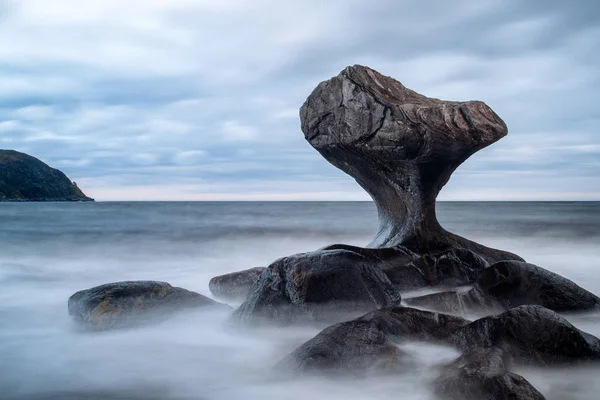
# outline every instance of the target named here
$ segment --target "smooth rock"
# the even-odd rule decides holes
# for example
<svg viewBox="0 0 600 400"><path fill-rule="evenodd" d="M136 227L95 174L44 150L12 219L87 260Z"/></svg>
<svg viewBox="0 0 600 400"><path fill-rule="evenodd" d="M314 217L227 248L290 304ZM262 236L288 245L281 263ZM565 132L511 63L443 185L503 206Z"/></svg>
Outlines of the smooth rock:
<svg viewBox="0 0 600 400"><path fill-rule="evenodd" d="M399 372L412 366L412 359L395 345L407 341L423 341L435 343L444 343L450 334L457 329L469 323L469 321L461 318L404 307L394 307L374 311L354 320L336 324L325 329L316 336L299 347L275 366L274 371L279 374L292 375L321 371L341 373L355 373L375 370L381 373L388 372Z"/></svg>
<svg viewBox="0 0 600 400"><path fill-rule="evenodd" d="M486 349L475 349L462 355L452 363L442 368L442 372L435 382L435 392L440 398L454 400L476 399L481 400L505 400L509 399L520 400L545 400L544 396L539 392L526 380L522 376L509 372L507 368L508 359L507 355L503 350L494 347Z"/></svg>
<svg viewBox="0 0 600 400"><path fill-rule="evenodd" d="M497 315L481 318L465 326L458 329L450 335L449 342L466 351L476 348L484 348L499 347L516 360L528 364L549 365L559 363L571 363L600 360L600 340L593 336L576 328L563 317L551 310L538 306L518 306Z"/></svg>
<svg viewBox="0 0 600 400"><path fill-rule="evenodd" d="M600 299L568 279L535 265L516 261L501 261L482 271L473 288L465 292L454 291L438 293L404 300L409 305L428 308L443 312L477 312L484 311L505 310L522 305L539 305L558 312L567 312L584 311L600 308Z"/></svg>
<svg viewBox="0 0 600 400"><path fill-rule="evenodd" d="M323 372L346 374L355 374L370 371L381 373L397 372L410 366L410 357L399 349L383 332L377 329L368 321L355 320L349 322L341 323L328 327L312 339L302 345L276 365L272 370L279 376L292 376L301 374Z"/></svg>
<svg viewBox="0 0 600 400"><path fill-rule="evenodd" d="M260 320L269 320L283 324L312 320L328 322L334 322L354 317L377 308L394 306L400 304L401 296L384 273L367 258L356 252L349 250L337 249L298 254L280 259L271 264L254 285L246 300L235 313L235 317L243 323L254 323Z"/></svg>
<svg viewBox="0 0 600 400"><path fill-rule="evenodd" d="M189 308L217 306L222 307L226 306L197 293L181 288L172 286L166 282L148 281L125 281L106 284L76 292L68 300L68 312L76 321L93 330L102 330L139 324L170 316L175 311Z"/></svg>
<svg viewBox="0 0 600 400"><path fill-rule="evenodd" d="M234 272L214 277L209 282L209 288L212 294L216 297L229 300L244 300L247 296L252 286L266 268L264 267L256 267L248 269Z"/></svg>

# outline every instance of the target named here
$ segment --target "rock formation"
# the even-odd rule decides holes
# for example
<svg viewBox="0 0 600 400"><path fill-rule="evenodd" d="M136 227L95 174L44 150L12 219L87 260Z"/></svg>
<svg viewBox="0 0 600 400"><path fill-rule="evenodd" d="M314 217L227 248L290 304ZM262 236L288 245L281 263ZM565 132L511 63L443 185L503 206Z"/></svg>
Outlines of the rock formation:
<svg viewBox="0 0 600 400"><path fill-rule="evenodd" d="M129 326L147 322L154 319L161 319L170 315L175 311L187 308L205 307L216 306L221 307L225 306L197 293L181 288L172 286L166 282L148 281L126 281L122 282L110 283L77 292L68 299L68 311L75 321L92 330L101 330Z"/></svg>
<svg viewBox="0 0 600 400"><path fill-rule="evenodd" d="M247 296L252 286L266 268L264 267L256 267L245 270L226 274L214 277L209 282L209 289L214 296L228 300L244 300Z"/></svg>
<svg viewBox="0 0 600 400"><path fill-rule="evenodd" d="M583 311L600 308L600 301L598 297L565 278L535 265L516 261L502 261L491 266L481 272L473 288L465 292L452 291L436 293L404 300L409 305L428 308L443 312L488 312L496 310L505 310L522 305L539 305L558 312L568 312Z"/></svg>
<svg viewBox="0 0 600 400"><path fill-rule="evenodd" d="M449 335L460 327L467 325L469 321L462 318L403 307L395 307L377 310L351 321L336 324L325 329L316 336L299 347L274 367L277 374L290 375L321 372L341 372L362 373L375 370L379 372L398 372L411 364L411 358L397 347L396 343L411 341L443 342Z"/></svg>
<svg viewBox="0 0 600 400"><path fill-rule="evenodd" d="M331 322L357 316L374 309L399 305L401 297L386 275L367 258L356 252L340 249L332 249L300 254L280 259L271 264L254 285L246 300L235 313L237 319L245 323L254 323L264 319L285 324L311 320Z"/></svg>
<svg viewBox="0 0 600 400"><path fill-rule="evenodd" d="M94 201L82 192L75 183L70 180L64 173L47 165L38 159L23 153L11 150L0 150L0 201Z"/></svg>
<svg viewBox="0 0 600 400"><path fill-rule="evenodd" d="M402 245L418 253L428 253L455 248L463 248L474 251L490 263L505 259L520 259L513 254L488 248L448 232L441 227L436 218L435 201L439 192L449 179L453 171L472 154L507 135L507 126L485 103L477 101L454 102L425 97L405 87L399 82L367 67L356 65L344 70L337 76L318 85L301 108L300 113L302 131L311 145L332 164L350 175L370 194L377 206L380 224L379 231L368 247L391 247Z"/></svg>
<svg viewBox="0 0 600 400"><path fill-rule="evenodd" d="M466 351L478 348L499 347L517 361L528 364L548 365L560 363L569 363L591 361L600 361L600 340L593 336L576 328L563 317L552 311L541 306L529 305L516 307L500 314L486 317L477 320L454 331L449 338L449 342Z"/></svg>
<svg viewBox="0 0 600 400"><path fill-rule="evenodd" d="M398 292L431 286L453 287L475 282L480 272L490 264L502 260L522 260L514 254L489 248L445 231L437 221L435 213L435 198L453 171L472 154L507 135L506 124L483 102L451 102L426 97L406 88L395 80L363 66L346 67L338 76L318 85L300 109L301 127L308 142L334 165L350 175L370 194L377 206L380 223L379 231L367 248L344 245L332 245L315 252L296 255L274 262L255 284L246 300L236 312L237 319L247 322L259 316L286 323L303 318L321 319L325 308L336 309L341 303L354 313L395 305L401 295L392 293L390 283Z"/></svg>
<svg viewBox="0 0 600 400"><path fill-rule="evenodd" d="M540 393L526 380L521 376L508 371L507 364L510 360L504 351L498 348L476 349L462 355L452 363L442 368L442 372L435 382L435 391L439 397L454 400L476 399L481 400L504 400L508 399L519 400L545 400L544 396Z"/></svg>

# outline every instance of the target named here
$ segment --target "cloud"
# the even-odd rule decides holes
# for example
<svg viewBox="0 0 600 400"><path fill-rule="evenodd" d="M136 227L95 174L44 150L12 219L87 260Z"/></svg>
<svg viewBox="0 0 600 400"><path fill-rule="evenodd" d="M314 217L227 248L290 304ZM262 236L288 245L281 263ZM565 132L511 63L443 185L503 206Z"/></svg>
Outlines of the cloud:
<svg viewBox="0 0 600 400"><path fill-rule="evenodd" d="M365 195L355 182L329 164L303 140L297 110L317 83L336 74L347 65L358 63L369 65L428 96L456 100L480 99L487 102L509 125L509 136L468 160L457 171L440 195L447 199L593 199L600 191L598 154L600 115L597 105L600 88L600 16L596 0L581 0L576 5L558 0L402 1L374 0L366 8L364 0L282 2L274 0L130 0L87 0L84 6L74 0L5 2L0 14L0 146L24 151L62 169L96 199L162 199L169 193L169 198L252 199L365 199Z"/></svg>

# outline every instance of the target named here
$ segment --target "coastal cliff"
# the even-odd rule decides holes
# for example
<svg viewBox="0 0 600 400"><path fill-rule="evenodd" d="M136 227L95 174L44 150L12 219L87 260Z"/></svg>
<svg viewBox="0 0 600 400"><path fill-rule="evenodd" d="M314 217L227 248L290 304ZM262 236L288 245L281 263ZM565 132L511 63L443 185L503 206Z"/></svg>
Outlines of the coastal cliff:
<svg viewBox="0 0 600 400"><path fill-rule="evenodd" d="M64 173L57 169L52 168L38 159L26 154L12 150L0 150L0 201L94 201L85 195L78 187L76 183L71 181Z"/></svg>

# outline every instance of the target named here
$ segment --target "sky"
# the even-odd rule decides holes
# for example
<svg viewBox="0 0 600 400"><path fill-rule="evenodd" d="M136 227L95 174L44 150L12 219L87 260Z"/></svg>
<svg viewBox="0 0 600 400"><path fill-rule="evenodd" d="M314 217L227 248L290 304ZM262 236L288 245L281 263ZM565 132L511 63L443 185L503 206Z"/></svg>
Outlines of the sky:
<svg viewBox="0 0 600 400"><path fill-rule="evenodd" d="M509 125L509 136L470 157L455 173L440 194L439 200L600 200L600 0L511 0L124 0L0 0L0 148L24 151L65 172L86 194L99 200L368 200L367 194L348 176L329 164L304 140L297 111L315 86L353 64L367 65L425 95L448 100L483 100Z"/></svg>

